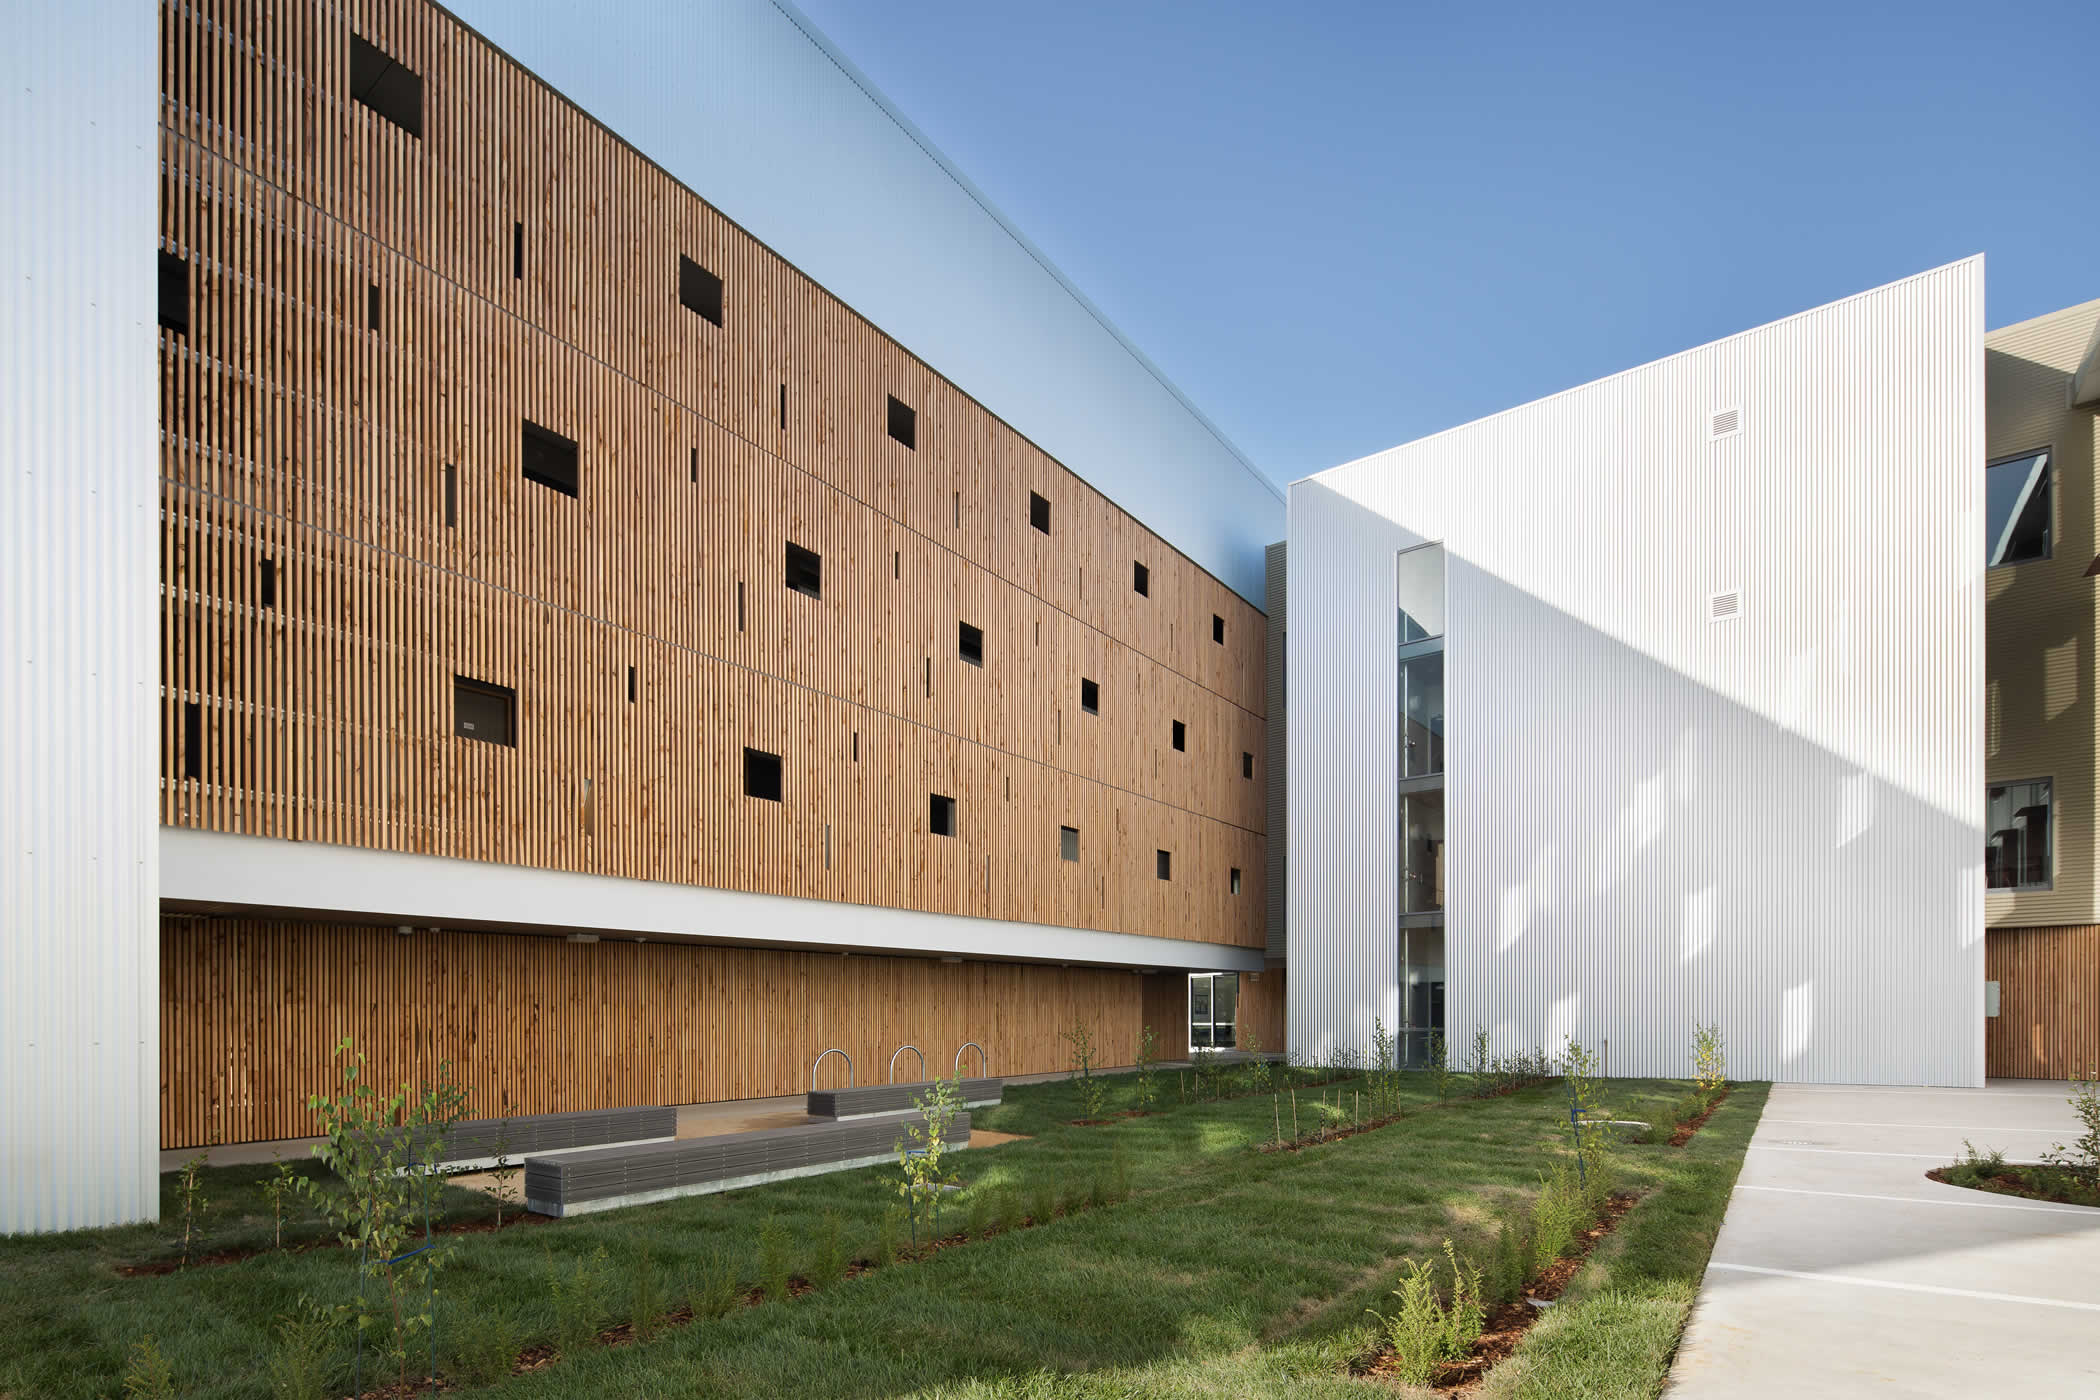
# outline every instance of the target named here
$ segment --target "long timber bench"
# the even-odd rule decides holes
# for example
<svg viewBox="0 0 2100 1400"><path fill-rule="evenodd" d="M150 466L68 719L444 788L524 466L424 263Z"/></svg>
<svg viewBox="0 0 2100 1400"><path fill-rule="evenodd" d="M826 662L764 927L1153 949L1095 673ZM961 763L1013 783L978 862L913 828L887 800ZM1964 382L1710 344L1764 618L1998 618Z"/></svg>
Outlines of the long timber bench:
<svg viewBox="0 0 2100 1400"><path fill-rule="evenodd" d="M829 1090L812 1090L807 1095L806 1110L810 1117L842 1121L878 1115L912 1111L915 1100L924 1099L931 1089L930 1083L907 1083ZM962 1079L961 1088L965 1107L975 1108L996 1105L1002 1101L1003 1078Z"/></svg>
<svg viewBox="0 0 2100 1400"><path fill-rule="evenodd" d="M907 1125L924 1120L914 1112L843 1122L822 1122L758 1131L526 1159L523 1189L528 1210L559 1217L754 1186L768 1182L896 1161L896 1145ZM968 1146L969 1113L958 1112L950 1122L947 1151Z"/></svg>
<svg viewBox="0 0 2100 1400"><path fill-rule="evenodd" d="M438 1160L450 1169L494 1166L500 1153L514 1163L528 1156L606 1147L668 1142L677 1136L677 1110L672 1107L653 1106L535 1115L519 1115L504 1119L469 1120L455 1124L444 1136Z"/></svg>

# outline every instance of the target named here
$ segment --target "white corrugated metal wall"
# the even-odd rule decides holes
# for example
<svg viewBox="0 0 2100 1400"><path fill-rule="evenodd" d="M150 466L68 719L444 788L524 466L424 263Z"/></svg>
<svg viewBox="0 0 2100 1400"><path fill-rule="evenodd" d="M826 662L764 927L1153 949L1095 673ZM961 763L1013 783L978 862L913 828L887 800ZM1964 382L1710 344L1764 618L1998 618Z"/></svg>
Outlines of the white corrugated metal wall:
<svg viewBox="0 0 2100 1400"><path fill-rule="evenodd" d="M0 57L0 121L9 148L0 194L0 446L0 956L0 1232L64 1229L158 1216L156 723L158 580L155 342L157 12L151 5L89 0L77 5L11 7Z"/></svg>
<svg viewBox="0 0 2100 1400"><path fill-rule="evenodd" d="M1982 261L1978 257L1308 478L1291 489L1289 1028L1301 1054L1364 1044L1373 1014L1395 1019L1397 879L1393 554L1421 541L1443 540L1448 556L1447 1020L1454 1045L1485 1025L1501 1049L1609 1041L1613 1074L1685 1074L1694 1021L1721 1024L1737 1076L1803 1081L1982 1083ZM1740 589L1741 617L1709 622L1710 595ZM1739 408L1741 431L1710 439L1711 414Z"/></svg>

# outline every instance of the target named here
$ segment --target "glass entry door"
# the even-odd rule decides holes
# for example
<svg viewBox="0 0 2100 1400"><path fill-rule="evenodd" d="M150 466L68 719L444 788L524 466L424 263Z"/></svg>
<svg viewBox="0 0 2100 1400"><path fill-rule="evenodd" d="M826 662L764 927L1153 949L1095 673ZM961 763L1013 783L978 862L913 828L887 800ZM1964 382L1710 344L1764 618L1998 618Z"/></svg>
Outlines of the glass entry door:
<svg viewBox="0 0 2100 1400"><path fill-rule="evenodd" d="M1230 1049L1236 1046L1236 1010L1238 983L1238 973L1196 973L1189 977L1189 1045L1191 1050Z"/></svg>

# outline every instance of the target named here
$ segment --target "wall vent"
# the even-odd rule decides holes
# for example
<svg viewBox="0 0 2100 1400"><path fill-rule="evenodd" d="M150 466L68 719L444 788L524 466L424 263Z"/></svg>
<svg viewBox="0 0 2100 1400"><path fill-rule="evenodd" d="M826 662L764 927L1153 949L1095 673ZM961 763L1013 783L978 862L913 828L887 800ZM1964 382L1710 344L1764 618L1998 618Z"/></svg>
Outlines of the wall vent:
<svg viewBox="0 0 2100 1400"><path fill-rule="evenodd" d="M1710 622L1720 622L1739 619L1742 612L1742 598L1739 588L1710 594L1708 614Z"/></svg>
<svg viewBox="0 0 2100 1400"><path fill-rule="evenodd" d="M1732 407L1714 412L1710 415L1709 428L1709 440L1717 440L1737 434L1741 427L1741 407Z"/></svg>

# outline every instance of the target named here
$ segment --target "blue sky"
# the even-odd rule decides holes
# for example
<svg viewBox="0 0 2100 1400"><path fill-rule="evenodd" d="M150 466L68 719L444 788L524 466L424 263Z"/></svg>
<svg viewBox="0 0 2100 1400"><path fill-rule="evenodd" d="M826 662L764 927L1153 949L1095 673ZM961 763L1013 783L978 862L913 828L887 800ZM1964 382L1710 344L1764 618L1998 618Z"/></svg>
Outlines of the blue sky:
<svg viewBox="0 0 2100 1400"><path fill-rule="evenodd" d="M2100 24L2089 3L1681 5L1110 3L1074 0L1043 7L930 0L799 0L804 13L1268 473L1280 482L1966 255L1986 252L1993 327L2100 295L2100 179L2092 165L2100 112L2090 55Z"/></svg>

